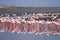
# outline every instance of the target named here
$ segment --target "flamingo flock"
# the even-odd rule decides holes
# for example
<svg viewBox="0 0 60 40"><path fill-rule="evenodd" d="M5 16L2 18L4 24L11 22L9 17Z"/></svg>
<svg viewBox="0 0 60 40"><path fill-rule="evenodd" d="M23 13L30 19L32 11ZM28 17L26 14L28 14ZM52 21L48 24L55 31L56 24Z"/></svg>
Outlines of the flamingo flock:
<svg viewBox="0 0 60 40"><path fill-rule="evenodd" d="M18 17L0 17L0 32L6 32L4 31L15 33L13 32L20 33L39 33L37 34L44 33L48 33L59 34L60 32L60 19L53 20L52 18L52 21L46 20L48 21L42 20L35 20L35 18L39 17L39 14L38 16L34 15L33 17L30 13L30 15L26 16L28 15L24 16ZM43 16L41 15L40 15L41 18Z"/></svg>

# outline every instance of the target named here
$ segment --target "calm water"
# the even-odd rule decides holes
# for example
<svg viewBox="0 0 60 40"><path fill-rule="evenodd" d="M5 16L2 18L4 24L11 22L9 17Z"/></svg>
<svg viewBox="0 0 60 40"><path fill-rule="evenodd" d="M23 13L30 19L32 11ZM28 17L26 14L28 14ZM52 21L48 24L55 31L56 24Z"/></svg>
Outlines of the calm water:
<svg viewBox="0 0 60 40"><path fill-rule="evenodd" d="M49 36L48 36L45 34L38 35L32 34L27 34L29 33L24 34L20 33L19 34L17 33L5 32L0 32L0 40L60 40L60 35L54 34L49 34Z"/></svg>

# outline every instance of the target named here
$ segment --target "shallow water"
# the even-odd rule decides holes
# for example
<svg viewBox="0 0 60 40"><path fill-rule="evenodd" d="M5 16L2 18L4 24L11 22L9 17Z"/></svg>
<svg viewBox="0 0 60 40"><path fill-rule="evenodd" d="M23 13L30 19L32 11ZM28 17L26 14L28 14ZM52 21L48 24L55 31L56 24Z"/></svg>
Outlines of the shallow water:
<svg viewBox="0 0 60 40"><path fill-rule="evenodd" d="M16 33L6 32L0 32L0 40L60 40L60 35L56 34L52 34L46 35L47 34L36 35L33 33L34 34L25 33L27 34L18 33L20 34Z"/></svg>

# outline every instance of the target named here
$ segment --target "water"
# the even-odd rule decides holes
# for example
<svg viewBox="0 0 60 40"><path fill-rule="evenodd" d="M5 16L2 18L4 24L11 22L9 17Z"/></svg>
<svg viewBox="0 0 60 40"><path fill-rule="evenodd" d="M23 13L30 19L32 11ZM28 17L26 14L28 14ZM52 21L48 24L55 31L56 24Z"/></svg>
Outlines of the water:
<svg viewBox="0 0 60 40"><path fill-rule="evenodd" d="M16 33L6 32L0 32L0 40L60 40L60 35L56 34L44 34L36 35L33 33L34 34L25 33L27 34L18 33L20 34Z"/></svg>

